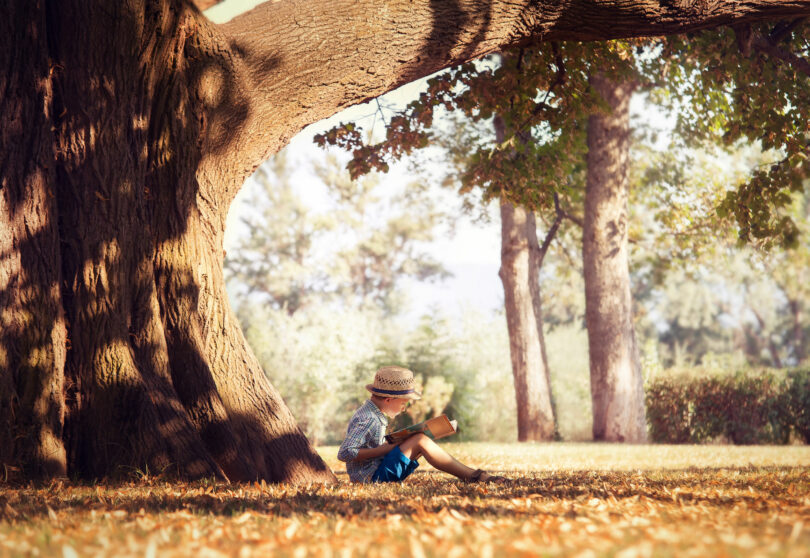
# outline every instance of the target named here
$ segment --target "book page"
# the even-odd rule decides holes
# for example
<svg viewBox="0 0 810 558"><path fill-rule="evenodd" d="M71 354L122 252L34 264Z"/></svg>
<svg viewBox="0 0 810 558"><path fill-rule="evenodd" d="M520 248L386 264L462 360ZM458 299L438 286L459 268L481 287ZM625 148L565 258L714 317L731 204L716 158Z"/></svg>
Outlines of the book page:
<svg viewBox="0 0 810 558"><path fill-rule="evenodd" d="M437 440L453 434L457 431L457 420L450 421L446 415L441 415L394 432L385 436L387 443L401 443L415 433L422 432L433 440Z"/></svg>
<svg viewBox="0 0 810 558"><path fill-rule="evenodd" d="M444 415L441 416L428 420L426 424L426 435L428 429L430 432L430 437L436 440L447 436L456 432L449 419Z"/></svg>

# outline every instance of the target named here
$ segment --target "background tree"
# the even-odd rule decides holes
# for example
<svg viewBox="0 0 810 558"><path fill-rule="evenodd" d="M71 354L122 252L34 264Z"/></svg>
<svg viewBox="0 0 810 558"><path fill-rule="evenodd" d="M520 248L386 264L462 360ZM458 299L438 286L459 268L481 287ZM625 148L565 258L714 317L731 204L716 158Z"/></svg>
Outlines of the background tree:
<svg viewBox="0 0 810 558"><path fill-rule="evenodd" d="M224 265L227 281L238 283L237 298L241 304L250 300L294 313L300 308L309 304L312 298L327 290L327 265L318 265L313 253L313 246L324 239L335 227L329 220L312 214L312 210L298 196L294 188L287 153L283 150L260 167L254 177L259 186L253 189L248 204L252 210L240 220L245 230L227 256Z"/></svg>
<svg viewBox="0 0 810 558"><path fill-rule="evenodd" d="M629 102L637 83L631 79L618 80L601 72L591 75L590 80L596 91L609 107L607 113L590 115L588 123L587 179L582 247L593 410L593 432L595 440L638 442L647 441L643 384L639 351L635 335L629 269L628 239L629 219L628 215L630 146Z"/></svg>
<svg viewBox="0 0 810 558"><path fill-rule="evenodd" d="M449 215L439 209L431 198L419 195L425 186L416 182L409 184L397 195L381 196L379 178L373 175L352 181L333 155L322 161L313 161L308 171L316 176L310 178L310 188L317 188L318 179L323 187L323 207L319 210L308 205L295 188L286 151L282 151L258 172L258 184L247 201L241 224L245 230L237 239L225 264L228 280L235 282L240 306L269 303L273 308L283 308L290 314L311 304L328 304L355 307L374 305L387 312L396 312L398 287L405 278L426 281L441 280L448 272L424 249L436 236L438 226L449 220Z"/></svg>
<svg viewBox="0 0 810 558"><path fill-rule="evenodd" d="M773 245L796 246L799 233L789 212L793 193L800 192L810 172L807 160L810 155L806 124L810 115L810 63L808 47L810 28L804 19L789 19L772 24L745 25L717 32L696 34L663 41L663 57L651 60L650 64L664 64L667 78L657 100L670 106L678 117L676 136L687 147L714 144L731 148L744 142L756 143L770 156L736 188L728 192L719 208L720 216L732 215L739 225L739 239L766 249Z"/></svg>
<svg viewBox="0 0 810 558"><path fill-rule="evenodd" d="M687 290L706 302L701 312L691 311L680 301L669 308L679 309L666 332L671 354L676 340L692 335L694 342L667 357L688 364L714 358L715 351L736 350L750 364L775 366L802 361L792 339L802 339L800 319L776 317L802 315L801 304L791 304L786 300L797 300L796 280L786 280L791 296L780 287L778 276L795 277L805 254L801 241L806 199L808 142L806 136L808 74L807 25L803 19L788 19L778 22L668 38L662 42L662 56L642 58L643 71L665 76L652 98L678 118L671 149L684 155L657 157L658 168L645 171L655 184L647 193L658 198L657 217L667 233L658 237L658 263L652 266L653 283L661 284L668 268L686 270L667 275L667 291ZM719 183L710 176L728 176L718 170L721 163L737 169L731 178ZM734 247L735 239L749 248ZM737 223L736 232L729 226L731 219ZM697 190L688 183L703 182ZM776 246L792 248L785 253Z"/></svg>
<svg viewBox="0 0 810 558"><path fill-rule="evenodd" d="M335 203L335 210L329 213L335 227L333 242L337 240L339 248L328 266L333 285L330 289L343 300L359 305L374 304L389 313L397 313L400 302L397 298L401 283L407 279L430 282L449 276L442 264L426 251L425 247L435 240L438 227L451 222L451 216L436 205L435 200L423 195L427 185L419 181L410 181L395 195L382 196L379 176L371 175L354 181L334 156L329 156L325 164L316 165L316 173L328 188Z"/></svg>

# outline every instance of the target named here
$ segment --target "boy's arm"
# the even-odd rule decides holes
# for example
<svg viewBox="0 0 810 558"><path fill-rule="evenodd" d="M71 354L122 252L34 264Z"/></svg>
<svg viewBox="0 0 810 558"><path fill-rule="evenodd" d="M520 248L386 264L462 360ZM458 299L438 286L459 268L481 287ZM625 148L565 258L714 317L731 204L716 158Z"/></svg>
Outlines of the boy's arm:
<svg viewBox="0 0 810 558"><path fill-rule="evenodd" d="M354 461L362 461L371 459L385 455L399 444L386 443L374 448L367 448L359 449L355 458Z"/></svg>
<svg viewBox="0 0 810 558"><path fill-rule="evenodd" d="M382 448L388 444L374 448L362 448L366 443L367 438L371 424L371 419L351 421L346 436L338 452L337 458L342 462L359 461L373 458L383 454L393 448L393 445L383 452ZM375 452L370 454L367 452Z"/></svg>

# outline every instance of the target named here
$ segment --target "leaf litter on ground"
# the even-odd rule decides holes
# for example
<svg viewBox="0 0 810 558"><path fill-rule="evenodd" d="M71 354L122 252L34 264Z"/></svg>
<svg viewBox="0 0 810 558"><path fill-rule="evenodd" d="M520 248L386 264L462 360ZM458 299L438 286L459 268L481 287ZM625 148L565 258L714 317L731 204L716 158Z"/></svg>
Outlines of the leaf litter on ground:
<svg viewBox="0 0 810 558"><path fill-rule="evenodd" d="M466 556L775 556L802 557L810 553L810 446L631 446L604 444L444 444L451 453L473 466L499 472L511 479L505 484L466 484L424 465L410 479L399 485L356 485L348 482L343 464L335 460L336 448L319 448L341 481L335 485L226 484L209 480L192 483L177 483L149 477L136 481L87 485L58 481L43 486L13 487L0 485L0 556L196 556L200 558L226 556L370 556L457 557Z"/></svg>

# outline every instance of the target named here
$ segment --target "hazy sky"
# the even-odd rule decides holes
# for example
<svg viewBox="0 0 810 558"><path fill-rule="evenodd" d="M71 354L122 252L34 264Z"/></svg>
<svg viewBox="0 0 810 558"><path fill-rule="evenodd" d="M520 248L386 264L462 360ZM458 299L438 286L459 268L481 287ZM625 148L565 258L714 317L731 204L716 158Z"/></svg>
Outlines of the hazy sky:
<svg viewBox="0 0 810 558"><path fill-rule="evenodd" d="M222 23L227 21L239 14L249 10L259 4L263 3L266 0L226 0L208 9L204 13L209 19L217 23Z"/></svg>

